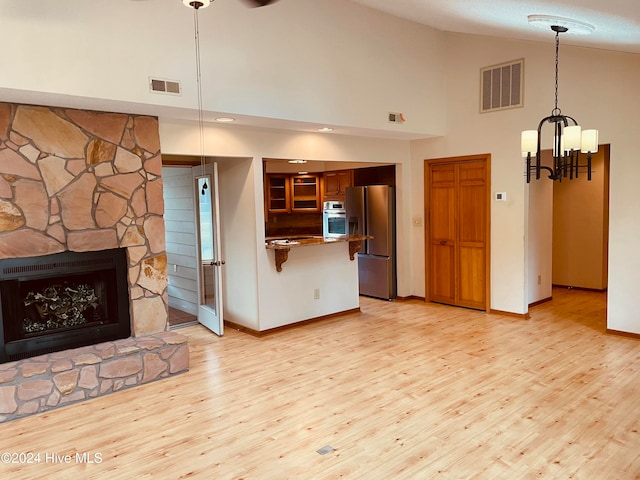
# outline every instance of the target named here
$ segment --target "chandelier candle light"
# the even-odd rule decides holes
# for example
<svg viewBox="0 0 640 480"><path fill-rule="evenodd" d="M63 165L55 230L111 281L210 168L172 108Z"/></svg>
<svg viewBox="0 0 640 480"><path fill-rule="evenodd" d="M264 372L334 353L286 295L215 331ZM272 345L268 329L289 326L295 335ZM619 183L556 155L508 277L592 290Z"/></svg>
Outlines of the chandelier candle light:
<svg viewBox="0 0 640 480"><path fill-rule="evenodd" d="M570 179L577 178L581 169L586 169L588 180L591 180L591 154L598 152L598 129L583 130L574 118L563 114L558 106L558 68L559 34L568 32L570 28L575 27L576 33L583 34L594 29L591 25L564 18L541 15L529 15L529 23L549 26L555 33L555 104L550 116L545 117L540 121L537 130L527 130L522 132L521 139L521 146L522 156L526 158L526 180L529 184L533 173L536 179L540 179L542 169L549 172L548 178L561 181L564 177ZM541 165L541 133L542 127L546 122L554 124L553 167ZM586 164L579 164L579 152L586 154L587 158ZM535 156L535 162L531 161Z"/></svg>

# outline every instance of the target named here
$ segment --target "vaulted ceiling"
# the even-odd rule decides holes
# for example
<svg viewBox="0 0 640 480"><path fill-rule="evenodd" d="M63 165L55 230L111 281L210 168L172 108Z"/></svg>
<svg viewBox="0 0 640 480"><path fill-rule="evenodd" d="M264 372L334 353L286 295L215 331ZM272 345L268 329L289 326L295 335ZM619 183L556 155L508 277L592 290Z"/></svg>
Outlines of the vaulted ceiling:
<svg viewBox="0 0 640 480"><path fill-rule="evenodd" d="M527 20L528 15L537 14L564 17L593 25L595 29L590 36L564 35L561 41L566 44L636 53L640 53L640 2L633 0L557 0L549 1L527 0L351 0L359 4L446 31L538 41L553 41L553 34L550 30L540 29L529 24Z"/></svg>

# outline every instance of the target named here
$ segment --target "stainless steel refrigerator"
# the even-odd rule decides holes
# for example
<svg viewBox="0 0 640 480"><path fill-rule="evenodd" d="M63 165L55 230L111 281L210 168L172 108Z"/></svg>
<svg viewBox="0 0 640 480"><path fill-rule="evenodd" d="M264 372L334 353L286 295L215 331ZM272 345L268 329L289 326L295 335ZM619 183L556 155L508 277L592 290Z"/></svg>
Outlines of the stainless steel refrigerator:
<svg viewBox="0 0 640 480"><path fill-rule="evenodd" d="M396 298L395 222L395 191L393 187L382 185L374 185L361 187L347 187L346 192L346 208L349 234L357 234L372 235L372 239L364 241L358 254L359 286L359 294L388 300Z"/></svg>

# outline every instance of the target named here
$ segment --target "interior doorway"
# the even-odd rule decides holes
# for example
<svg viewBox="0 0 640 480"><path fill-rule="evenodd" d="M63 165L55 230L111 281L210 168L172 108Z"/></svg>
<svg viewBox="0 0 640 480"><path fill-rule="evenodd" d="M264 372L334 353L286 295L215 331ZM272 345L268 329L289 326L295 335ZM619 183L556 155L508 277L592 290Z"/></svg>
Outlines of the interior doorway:
<svg viewBox="0 0 640 480"><path fill-rule="evenodd" d="M197 324L197 316L177 309L173 307L168 307L168 321L170 329L181 328L187 326Z"/></svg>
<svg viewBox="0 0 640 480"><path fill-rule="evenodd" d="M606 291L608 284L608 246L609 224L609 145L602 145L597 153L592 155L592 180L588 182L585 175L568 182L554 182L553 195L552 260L552 286L579 288L598 291Z"/></svg>
<svg viewBox="0 0 640 480"><path fill-rule="evenodd" d="M528 231L528 263L527 290L529 307L552 300L554 288L567 288L606 292L608 285L609 188L610 145L600 145L599 150L593 157L592 180L588 181L585 174L576 179L559 182L542 178L529 184ZM542 163L551 162L551 150L542 151Z"/></svg>
<svg viewBox="0 0 640 480"><path fill-rule="evenodd" d="M242 319L255 317L256 304L247 298L257 298L257 286L246 280L257 269L255 252L257 233L257 222L252 220L255 216L256 169L262 160L246 157L206 157L207 166L214 162L218 165L220 205L220 245L224 255L225 264L221 271L223 290L222 294L224 318L232 322ZM183 155L163 155L163 181L165 232L168 272L168 295L170 324L188 325L197 320L199 302L198 291L198 266L197 253L198 245L196 219L196 199L192 167L201 165L201 157Z"/></svg>

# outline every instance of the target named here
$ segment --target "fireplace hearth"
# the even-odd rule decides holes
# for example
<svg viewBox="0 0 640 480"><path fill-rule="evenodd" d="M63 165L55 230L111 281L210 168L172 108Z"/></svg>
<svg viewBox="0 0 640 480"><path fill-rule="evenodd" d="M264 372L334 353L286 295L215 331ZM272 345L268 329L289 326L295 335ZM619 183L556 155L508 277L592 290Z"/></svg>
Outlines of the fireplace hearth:
<svg viewBox="0 0 640 480"><path fill-rule="evenodd" d="M18 360L48 353L129 337L131 333L126 248L90 252L67 252L37 257L5 259L0 261L0 363Z"/></svg>

